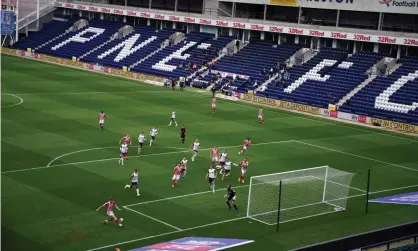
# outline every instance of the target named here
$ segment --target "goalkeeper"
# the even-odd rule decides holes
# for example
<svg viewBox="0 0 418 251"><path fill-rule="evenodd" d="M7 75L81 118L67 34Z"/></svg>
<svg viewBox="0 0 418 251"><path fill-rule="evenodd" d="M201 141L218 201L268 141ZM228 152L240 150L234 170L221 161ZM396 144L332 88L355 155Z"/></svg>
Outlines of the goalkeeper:
<svg viewBox="0 0 418 251"><path fill-rule="evenodd" d="M232 202L235 212L239 211L235 203L236 197L236 193L235 191L229 183L227 186L227 194L223 197L226 197L226 203L228 206L230 211L232 209L231 205L231 201Z"/></svg>

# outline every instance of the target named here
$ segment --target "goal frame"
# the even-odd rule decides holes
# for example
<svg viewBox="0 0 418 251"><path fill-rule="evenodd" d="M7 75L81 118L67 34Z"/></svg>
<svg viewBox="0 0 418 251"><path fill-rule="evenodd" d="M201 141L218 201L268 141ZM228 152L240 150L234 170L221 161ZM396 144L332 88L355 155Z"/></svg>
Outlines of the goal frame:
<svg viewBox="0 0 418 251"><path fill-rule="evenodd" d="M321 166L303 169L296 170L292 171L288 171L277 173L268 174L256 176L253 176L250 178L249 189L247 204L247 212L246 216L249 218L251 218L249 214L251 195L252 188L253 178L259 178L271 176L279 174L283 174L300 171L303 170L312 170L326 168L326 177L327 179L329 165L324 165L326 166ZM325 193L326 185L325 186L324 184L323 197L323 202L325 199ZM325 179L325 184L326 184L326 180Z"/></svg>
<svg viewBox="0 0 418 251"><path fill-rule="evenodd" d="M350 184L345 184L328 180L329 179L330 165L324 165L320 166L303 169L268 174L256 176L253 176L250 178L247 205L247 210L246 214L247 218L269 225L278 225L282 223L293 221L326 214L342 211L347 209L345 204L344 207L335 205L331 202L337 199L330 200L328 201L326 197L329 191L327 192L328 187L329 183L334 183L337 185L350 189ZM281 196L283 188L282 181L294 179L304 178L305 177L314 177L312 178L323 180L324 182L320 199L317 203L303 205L295 207L296 208L319 204L324 203L334 207L334 211L329 211L303 217L287 220L283 222L280 222L280 212L281 210L280 205L282 200ZM294 173L300 171L300 172L307 171L318 170L320 169L324 169L322 177L308 176L310 175L305 176L289 178L290 179L278 179L275 181L281 184L277 187L278 205L276 205L275 211L271 211L271 213L276 212L277 214L277 221L274 223L269 223L259 219L257 219L257 215L250 215L251 210L250 207L252 202L251 200L253 189L254 184L253 180L261 178L266 177L283 174ZM334 170L338 171L345 172L337 169ZM351 176L350 181L351 182Z"/></svg>

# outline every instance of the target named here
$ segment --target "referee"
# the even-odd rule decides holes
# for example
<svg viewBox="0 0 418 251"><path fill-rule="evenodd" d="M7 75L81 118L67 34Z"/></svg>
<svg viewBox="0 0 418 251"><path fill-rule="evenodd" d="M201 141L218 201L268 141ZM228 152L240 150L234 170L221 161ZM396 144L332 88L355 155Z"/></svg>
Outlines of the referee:
<svg viewBox="0 0 418 251"><path fill-rule="evenodd" d="M180 130L180 137L182 144L184 144L186 137L186 129L183 124Z"/></svg>

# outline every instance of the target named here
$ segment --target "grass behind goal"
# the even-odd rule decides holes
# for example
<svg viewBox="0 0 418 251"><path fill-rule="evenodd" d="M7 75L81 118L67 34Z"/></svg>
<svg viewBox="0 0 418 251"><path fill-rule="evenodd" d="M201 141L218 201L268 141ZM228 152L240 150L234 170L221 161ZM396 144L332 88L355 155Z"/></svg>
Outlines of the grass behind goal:
<svg viewBox="0 0 418 251"><path fill-rule="evenodd" d="M256 118L259 106L218 100L218 111L212 115L210 107L210 95L188 91L182 93L127 80L10 57L2 56L2 106L17 104L21 100L5 93L18 95L25 101L19 105L1 108L2 145L2 157L2 250L68 251L92 249L119 243L99 250L114 251L117 247L123 251L187 236L238 238L256 240L253 244L233 248L240 251L269 250L273 247L279 250L290 250L297 247L417 219L416 208L404 205L370 205L370 215L364 216L364 197L349 198L346 211L284 223L278 235L274 227L246 218L249 177L291 171L325 165L347 172L356 174L351 182L349 196L362 194L352 187L365 189L367 168L372 170L371 192L380 192L371 196L384 196L416 190L418 173L385 163L389 163L418 169L416 153L418 145L414 138L387 133L271 109L264 108L265 124L259 125ZM191 153L185 150L196 137L204 149L217 146L222 150L227 149L234 164L247 156L250 164L244 186L238 183L239 169L233 168L231 177L216 182L217 193L211 193L207 182L204 178L210 161L208 151L202 150L194 163L190 163L188 177L175 188L171 188L172 167L185 155L190 157ZM159 126L160 133L153 146L143 148L143 156L137 157L134 142L130 150L131 157L123 167L117 165L119 139L128 132L135 139L140 131L147 133L154 126ZM106 213L94 210L110 196L121 206L158 200L162 201L128 207L182 229L194 228L180 233L166 234L176 230L152 219L126 209L114 212L125 219L125 229L120 229L113 225L102 225ZM314 203L321 199L319 191L323 181L319 179L308 188L302 183L287 184L290 189L305 196L300 200L290 200L283 205L289 208L302 203ZM237 189L238 214L228 210L224 200L225 186L229 183ZM188 130L186 145L180 143L178 127L168 127L172 108L177 110L178 122L185 125ZM141 197L137 197L134 190L124 189L134 168L139 168ZM244 156L237 155L240 144L245 137L251 137L254 144ZM280 141L296 140L369 158L365 159L295 142L280 143ZM97 113L103 109L108 116L104 131L100 132L97 123ZM290 211L296 218L306 215L306 207ZM329 209L310 206L310 213L323 212ZM49 168L44 168L49 162L60 156ZM408 187L397 191L391 189Z"/></svg>

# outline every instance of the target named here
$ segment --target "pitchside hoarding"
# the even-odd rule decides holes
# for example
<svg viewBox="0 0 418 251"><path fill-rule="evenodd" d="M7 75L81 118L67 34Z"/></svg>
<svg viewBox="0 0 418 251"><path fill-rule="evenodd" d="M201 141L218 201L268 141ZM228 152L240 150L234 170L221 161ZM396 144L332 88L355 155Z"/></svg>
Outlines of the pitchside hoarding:
<svg viewBox="0 0 418 251"><path fill-rule="evenodd" d="M192 251L211 251L222 250L243 245L248 244L255 241L249 240L237 239L217 238L195 237L186 237L184 238L178 239L166 242L156 244L145 247L137 248L128 251L185 251L183 250Z"/></svg>
<svg viewBox="0 0 418 251"><path fill-rule="evenodd" d="M335 9L357 11L368 12L366 11L373 12L400 13L405 14L418 14L418 0L299 0L299 5L303 7L309 8L328 9Z"/></svg>
<svg viewBox="0 0 418 251"><path fill-rule="evenodd" d="M370 200L368 201L372 202L381 203L400 204L414 205L418 205L418 192L409 192L411 193L400 194L386 197Z"/></svg>

